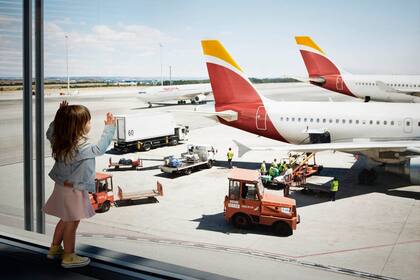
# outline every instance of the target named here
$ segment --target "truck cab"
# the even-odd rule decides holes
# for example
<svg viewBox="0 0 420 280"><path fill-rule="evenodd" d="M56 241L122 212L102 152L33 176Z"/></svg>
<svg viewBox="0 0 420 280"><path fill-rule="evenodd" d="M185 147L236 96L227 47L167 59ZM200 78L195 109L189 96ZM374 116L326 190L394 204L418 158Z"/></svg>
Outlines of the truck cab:
<svg viewBox="0 0 420 280"><path fill-rule="evenodd" d="M232 223L235 227L242 228L248 228L252 225L258 224L271 226L276 234L283 236L288 236L292 234L300 220L299 216L297 215L296 204L295 200L278 195L266 193L262 184L259 172L255 170L242 169L238 168L234 168L229 174L229 186L228 195L225 196L224 207L224 216L226 221Z"/></svg>
<svg viewBox="0 0 420 280"><path fill-rule="evenodd" d="M179 138L178 139L178 141L183 141L188 140L189 126L185 126L179 125L175 127L175 137Z"/></svg>
<svg viewBox="0 0 420 280"><path fill-rule="evenodd" d="M95 180L96 188L96 192L89 194L91 203L94 209L98 213L107 212L110 208L114 201L113 186L112 175L104 173L97 172Z"/></svg>

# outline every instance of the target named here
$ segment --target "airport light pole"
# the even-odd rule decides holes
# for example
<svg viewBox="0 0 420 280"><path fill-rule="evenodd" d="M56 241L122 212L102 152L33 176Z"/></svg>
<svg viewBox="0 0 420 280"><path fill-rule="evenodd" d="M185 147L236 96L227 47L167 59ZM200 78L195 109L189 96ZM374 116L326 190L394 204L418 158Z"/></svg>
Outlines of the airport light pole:
<svg viewBox="0 0 420 280"><path fill-rule="evenodd" d="M69 71L68 54L68 35L65 35L65 39L66 55L66 64L67 80L67 95L69 95Z"/></svg>
<svg viewBox="0 0 420 280"><path fill-rule="evenodd" d="M161 86L163 86L163 71L162 56L162 48L164 46L160 43L159 42L160 52L160 66L161 82Z"/></svg>
<svg viewBox="0 0 420 280"><path fill-rule="evenodd" d="M169 69L169 85L172 85L172 77L171 79L172 75L172 67L170 64Z"/></svg>

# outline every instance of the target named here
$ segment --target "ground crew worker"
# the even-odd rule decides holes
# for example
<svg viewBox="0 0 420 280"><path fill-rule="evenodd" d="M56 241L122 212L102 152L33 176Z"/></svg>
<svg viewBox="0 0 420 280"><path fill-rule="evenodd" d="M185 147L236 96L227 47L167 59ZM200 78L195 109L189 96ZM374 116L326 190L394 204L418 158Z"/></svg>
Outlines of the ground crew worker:
<svg viewBox="0 0 420 280"><path fill-rule="evenodd" d="M234 154L231 148L230 147L227 153L227 158L229 166L229 168L232 168L233 167L232 162L232 160L234 156Z"/></svg>
<svg viewBox="0 0 420 280"><path fill-rule="evenodd" d="M263 161L260 167L260 173L261 175L265 175L267 171L266 168L266 163L267 162Z"/></svg>
<svg viewBox="0 0 420 280"><path fill-rule="evenodd" d="M331 199L333 201L335 201L336 194L339 188L339 182L337 177L334 177L334 178L331 183L330 189Z"/></svg>
<svg viewBox="0 0 420 280"><path fill-rule="evenodd" d="M271 167L273 167L277 169L278 168L277 159L275 158L271 164Z"/></svg>

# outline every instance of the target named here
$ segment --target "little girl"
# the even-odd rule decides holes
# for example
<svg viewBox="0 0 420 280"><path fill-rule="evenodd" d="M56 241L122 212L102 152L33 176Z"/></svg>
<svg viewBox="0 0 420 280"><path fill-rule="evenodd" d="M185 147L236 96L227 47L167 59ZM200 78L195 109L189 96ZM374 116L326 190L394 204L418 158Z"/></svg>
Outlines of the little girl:
<svg viewBox="0 0 420 280"><path fill-rule="evenodd" d="M95 157L104 154L112 139L115 129L115 119L111 113L107 113L105 121L105 127L101 137L97 144L88 143L86 136L89 132L91 127L90 121L91 117L89 110L83 105L70 105L65 101L63 101L46 133L52 147L52 155L55 160L55 164L49 174L55 185L53 192L43 208L44 213L61 218L55 228L52 244L47 256L51 259L62 259L61 265L66 268L87 266L90 262L90 258L78 256L74 253L76 230L81 219L92 217L95 213L90 203L88 192L95 192ZM64 242L64 250L60 243Z"/></svg>

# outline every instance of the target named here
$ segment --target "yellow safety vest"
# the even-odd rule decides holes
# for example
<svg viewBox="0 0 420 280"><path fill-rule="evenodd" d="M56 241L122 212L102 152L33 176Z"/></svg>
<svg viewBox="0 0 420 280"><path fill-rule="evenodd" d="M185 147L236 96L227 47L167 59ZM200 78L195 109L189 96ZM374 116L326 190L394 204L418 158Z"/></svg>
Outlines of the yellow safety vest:
<svg viewBox="0 0 420 280"><path fill-rule="evenodd" d="M337 192L339 187L339 183L338 180L333 180L331 183L330 191L335 192Z"/></svg>
<svg viewBox="0 0 420 280"><path fill-rule="evenodd" d="M228 160L234 159L233 158L234 154L233 151L228 151L227 156Z"/></svg>
<svg viewBox="0 0 420 280"><path fill-rule="evenodd" d="M262 163L260 168L260 172L262 173L266 173L266 165L263 163Z"/></svg>

